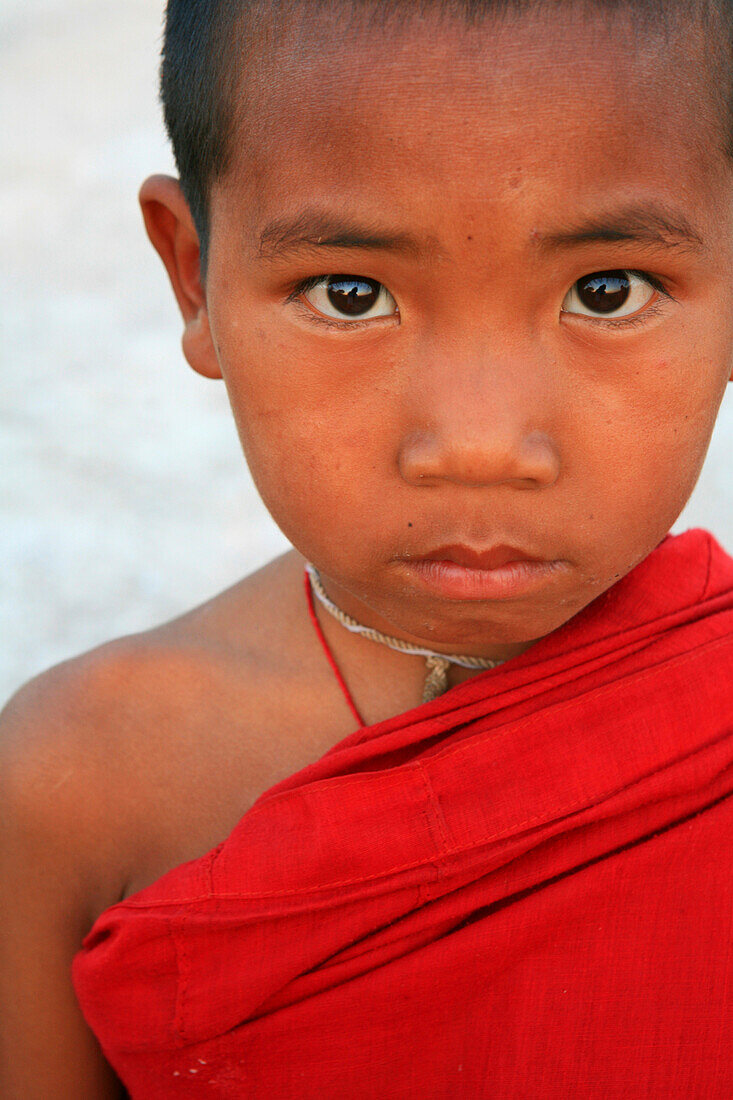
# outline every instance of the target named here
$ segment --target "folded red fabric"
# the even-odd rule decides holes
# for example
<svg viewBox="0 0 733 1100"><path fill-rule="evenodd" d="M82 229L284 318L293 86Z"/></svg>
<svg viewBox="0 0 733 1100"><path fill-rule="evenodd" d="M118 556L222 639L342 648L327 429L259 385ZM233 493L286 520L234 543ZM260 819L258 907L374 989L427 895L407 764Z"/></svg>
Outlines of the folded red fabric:
<svg viewBox="0 0 733 1100"><path fill-rule="evenodd" d="M729 1100L733 1093L733 799L733 561L707 532L695 530L664 540L638 567L559 630L503 666L477 676L432 702L345 738L318 761L264 793L222 844L100 915L74 961L73 980L84 1015L134 1100L169 1097L362 1098L589 1100Z"/></svg>

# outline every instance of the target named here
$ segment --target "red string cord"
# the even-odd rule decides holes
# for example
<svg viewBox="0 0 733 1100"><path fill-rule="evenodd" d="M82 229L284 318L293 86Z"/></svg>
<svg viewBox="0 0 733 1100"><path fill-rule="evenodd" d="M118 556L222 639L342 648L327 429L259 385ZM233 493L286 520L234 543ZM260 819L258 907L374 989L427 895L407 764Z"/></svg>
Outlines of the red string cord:
<svg viewBox="0 0 733 1100"><path fill-rule="evenodd" d="M307 602L310 617L325 654L348 705L361 729L366 725L356 706L329 647L316 614L311 584L307 571L304 571L304 578Z"/></svg>

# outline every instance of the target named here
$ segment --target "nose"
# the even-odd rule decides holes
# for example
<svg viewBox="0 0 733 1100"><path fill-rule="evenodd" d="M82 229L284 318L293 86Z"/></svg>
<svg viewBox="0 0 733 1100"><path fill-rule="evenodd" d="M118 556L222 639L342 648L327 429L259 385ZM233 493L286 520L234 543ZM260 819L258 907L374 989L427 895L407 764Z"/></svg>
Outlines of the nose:
<svg viewBox="0 0 733 1100"><path fill-rule="evenodd" d="M407 396L405 428L399 449L398 464L401 477L410 485L429 486L445 482L474 487L494 486L504 484L523 489L545 488L555 483L560 473L560 450L552 428L554 418L550 379L529 365L480 363L463 369L453 364L422 372Z"/></svg>

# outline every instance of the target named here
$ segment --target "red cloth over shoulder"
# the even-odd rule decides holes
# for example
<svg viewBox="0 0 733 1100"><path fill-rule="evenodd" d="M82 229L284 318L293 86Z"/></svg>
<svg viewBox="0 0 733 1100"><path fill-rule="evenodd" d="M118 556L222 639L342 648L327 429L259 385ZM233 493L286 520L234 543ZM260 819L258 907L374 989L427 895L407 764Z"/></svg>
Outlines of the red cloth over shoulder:
<svg viewBox="0 0 733 1100"><path fill-rule="evenodd" d="M325 1098L547 1100L728 1100L733 1094L733 561L705 531L666 538L638 567L566 625L502 667L483 673L429 704L349 736L316 762L263 794L222 844L100 915L74 961L73 980L84 1015L134 1100L172 1097Z"/></svg>

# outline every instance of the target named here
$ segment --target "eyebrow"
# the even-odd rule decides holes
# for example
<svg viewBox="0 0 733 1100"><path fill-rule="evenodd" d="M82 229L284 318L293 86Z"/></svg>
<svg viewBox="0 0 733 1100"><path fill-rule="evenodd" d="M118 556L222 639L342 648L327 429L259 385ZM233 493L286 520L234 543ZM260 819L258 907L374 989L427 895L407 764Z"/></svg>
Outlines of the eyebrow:
<svg viewBox="0 0 733 1100"><path fill-rule="evenodd" d="M641 204L626 207L550 233L537 232L533 234L535 242L542 248L565 248L592 243L615 242L629 242L667 248L683 248L697 251L703 248L704 242L682 213L657 205Z"/></svg>
<svg viewBox="0 0 733 1100"><path fill-rule="evenodd" d="M417 258L442 252L436 238L429 236L422 237L372 224L361 224L347 217L340 217L316 208L308 208L288 217L276 218L265 225L260 234L257 251L260 259L268 260L283 257L296 252L326 249L354 249L399 252ZM667 248L703 249L703 241L682 213L656 204L640 204L626 207L551 232L533 231L533 242L544 250L567 248L588 244L628 242Z"/></svg>
<svg viewBox="0 0 733 1100"><path fill-rule="evenodd" d="M271 259L284 256L294 252L321 249L361 249L375 251L388 251L405 253L417 258L438 251L437 241L432 237L421 238L411 234L369 224L359 224L352 219L339 217L316 209L307 209L291 217L278 218L268 223L260 233L257 255L262 259Z"/></svg>

